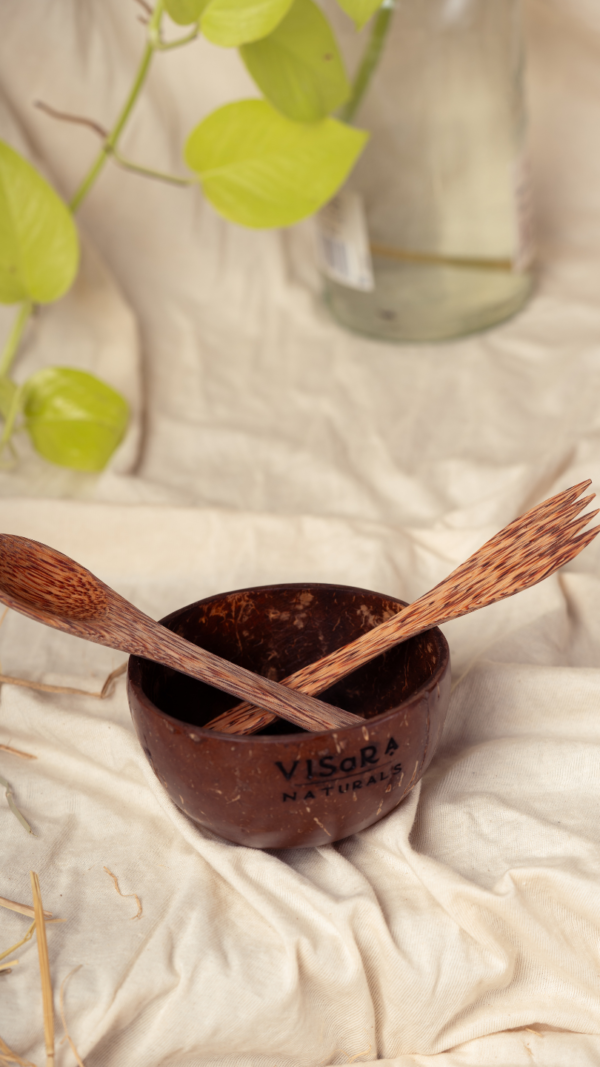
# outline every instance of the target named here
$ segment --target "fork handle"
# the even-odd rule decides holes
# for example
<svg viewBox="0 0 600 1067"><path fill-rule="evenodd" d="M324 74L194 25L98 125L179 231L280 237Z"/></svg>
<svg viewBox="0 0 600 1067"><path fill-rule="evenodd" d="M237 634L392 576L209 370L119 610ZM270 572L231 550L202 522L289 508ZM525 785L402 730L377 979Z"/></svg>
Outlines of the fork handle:
<svg viewBox="0 0 600 1067"><path fill-rule="evenodd" d="M367 662L395 645L421 633L439 621L439 601L432 602L430 592L423 597L353 641L322 658L305 666L283 680L280 684L311 696L326 689ZM253 733L274 721L275 716L244 701L207 723L208 728L227 733L244 734Z"/></svg>

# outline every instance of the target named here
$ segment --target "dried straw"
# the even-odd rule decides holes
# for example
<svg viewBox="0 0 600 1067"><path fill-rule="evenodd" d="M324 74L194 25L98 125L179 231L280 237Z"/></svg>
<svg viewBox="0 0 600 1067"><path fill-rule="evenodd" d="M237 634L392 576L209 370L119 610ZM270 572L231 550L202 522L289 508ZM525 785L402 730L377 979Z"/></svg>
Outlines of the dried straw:
<svg viewBox="0 0 600 1067"><path fill-rule="evenodd" d="M24 937L14 945L0 954L0 961L4 960L8 956L19 948L24 944L31 939L35 928L35 920L34 920ZM4 966L9 966L12 964L8 964ZM19 961L11 961L15 963Z"/></svg>
<svg viewBox="0 0 600 1067"><path fill-rule="evenodd" d="M73 1053L79 1067L85 1067L80 1057L76 1047L70 1035L68 1030L64 1008L64 989L71 976L80 969L82 965L80 964L71 971L65 978L61 984L60 991L60 1012L64 1030L66 1039Z"/></svg>
<svg viewBox="0 0 600 1067"><path fill-rule="evenodd" d="M370 1042L367 1049L363 1051L356 1054L349 1058L349 1063L351 1064L360 1057L367 1054L371 1052L372 1046Z"/></svg>
<svg viewBox="0 0 600 1067"><path fill-rule="evenodd" d="M46 1067L54 1067L55 1048L54 1043L54 1026L53 999L45 924L38 874L30 870L30 876L33 896L42 992L44 1021L44 1029L46 1053Z"/></svg>
<svg viewBox="0 0 600 1067"><path fill-rule="evenodd" d="M137 894L133 893L125 894L120 889L117 877L108 867L104 866L103 868L112 879L114 883L117 892L122 898L131 897L135 898L138 908L137 914L131 917L132 920L136 920L141 918L143 911L141 902Z"/></svg>
<svg viewBox="0 0 600 1067"><path fill-rule="evenodd" d="M5 795L10 809L21 824L30 835L36 836L27 820L18 808L14 800L14 796L12 788L9 782L0 775L0 784L5 790Z"/></svg>
<svg viewBox="0 0 600 1067"><path fill-rule="evenodd" d="M71 687L57 686L27 680L0 673L0 684L8 684L48 693L81 695L103 700L108 697L117 678L125 673L127 665L125 662L109 674L99 692L95 692ZM15 803L12 787L7 780L0 776L0 785L4 788L7 801L10 809L27 832L36 837L30 825ZM37 757L31 754L4 744L0 744L0 750L5 751L25 759L37 759ZM6 616L7 608L0 619L0 626Z"/></svg>
<svg viewBox="0 0 600 1067"><path fill-rule="evenodd" d="M9 961L5 963L0 963L0 972L5 972L6 970L9 974L12 967L19 964L19 959L15 960Z"/></svg>
<svg viewBox="0 0 600 1067"><path fill-rule="evenodd" d="M105 699L110 693L114 681L119 677L124 674L127 668L126 661L108 675L100 691L96 692L70 687L54 686L5 675L0 671L0 684L10 684L33 689L37 691L53 693L63 693L89 696L99 699ZM8 605L0 617L0 627L1 627L9 611ZM28 758L37 758L24 753L17 753ZM1 745L0 748L10 751L19 752Z"/></svg>
<svg viewBox="0 0 600 1067"><path fill-rule="evenodd" d="M35 913L34 908L29 905L21 904L0 896L0 906L31 918L35 918ZM45 919L52 919L52 913L48 911L44 911L43 914ZM63 921L61 920L53 920L56 921Z"/></svg>
<svg viewBox="0 0 600 1067"><path fill-rule="evenodd" d="M36 1067L31 1061L27 1061L11 1050L0 1036L0 1063L12 1063L17 1064L21 1067Z"/></svg>
<svg viewBox="0 0 600 1067"><path fill-rule="evenodd" d="M108 675L100 691L96 692L72 687L51 685L32 681L11 676L0 674L0 684L5 684L32 689L36 691L49 693L82 695L99 699L106 699L110 694L113 684L117 678L124 674L127 668L127 662L117 668Z"/></svg>
<svg viewBox="0 0 600 1067"><path fill-rule="evenodd" d="M349 1053L344 1050L335 1048L328 1059L332 1057L335 1053L340 1052L347 1057L348 1064L352 1064L360 1057L369 1053L372 1047L370 1042L367 1049L363 1051L350 1056Z"/></svg>
<svg viewBox="0 0 600 1067"><path fill-rule="evenodd" d="M1 750L28 760L33 760L37 759L37 756L4 744L0 744L0 750Z"/></svg>

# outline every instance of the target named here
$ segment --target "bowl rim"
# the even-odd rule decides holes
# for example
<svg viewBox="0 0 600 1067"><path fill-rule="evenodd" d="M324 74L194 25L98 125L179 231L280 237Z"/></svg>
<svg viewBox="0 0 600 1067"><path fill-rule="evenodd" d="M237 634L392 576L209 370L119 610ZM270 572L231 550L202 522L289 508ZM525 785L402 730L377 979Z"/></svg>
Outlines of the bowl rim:
<svg viewBox="0 0 600 1067"><path fill-rule="evenodd" d="M346 736L353 731L368 728L372 724L384 724L421 696L426 691L439 684L442 677L450 667L450 649L446 638L440 628L436 626L423 631L416 636L420 637L429 632L433 636L441 654L436 670L401 703L390 709L360 723L316 732L311 732L299 729L297 733L275 734L240 734L221 732L178 719L158 707L143 690L141 682L142 664L149 661L140 656L130 654L127 667L127 681L128 701L131 689L135 692L136 699L163 718L188 731L202 734L201 741L214 739L230 743L279 744L313 738ZM313 588L339 590L378 596L396 601L406 607L409 603L398 597L368 589L344 584L305 581L301 582L267 583L239 588L210 595L176 609L159 620L160 625L166 625L170 620L191 608L234 594L282 589L287 590Z"/></svg>

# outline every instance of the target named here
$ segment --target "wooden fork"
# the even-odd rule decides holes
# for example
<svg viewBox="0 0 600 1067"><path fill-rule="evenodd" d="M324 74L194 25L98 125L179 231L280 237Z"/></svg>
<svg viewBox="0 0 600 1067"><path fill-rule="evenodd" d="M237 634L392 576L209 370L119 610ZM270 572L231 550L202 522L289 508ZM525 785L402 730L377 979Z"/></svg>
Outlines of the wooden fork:
<svg viewBox="0 0 600 1067"><path fill-rule="evenodd" d="M582 529L599 511L579 515L596 494L577 499L592 482L588 480L548 499L505 527L434 588L403 610L347 645L302 668L283 680L281 684L310 695L322 692L363 664L397 644L426 630L511 596L543 580L572 559L597 536L600 525L580 534ZM253 733L274 721L277 716L247 703L240 703L209 722L208 728L228 733L245 734Z"/></svg>

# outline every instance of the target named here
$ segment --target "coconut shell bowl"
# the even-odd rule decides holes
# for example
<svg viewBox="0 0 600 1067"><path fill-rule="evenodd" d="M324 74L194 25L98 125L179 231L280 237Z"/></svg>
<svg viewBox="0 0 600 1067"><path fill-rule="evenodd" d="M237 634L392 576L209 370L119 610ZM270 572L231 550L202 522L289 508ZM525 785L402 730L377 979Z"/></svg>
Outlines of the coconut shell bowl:
<svg viewBox="0 0 600 1067"><path fill-rule="evenodd" d="M224 734L204 727L209 721L237 703L236 698L166 667L132 655L128 671L128 696L135 729L149 762L176 806L196 823L232 842L258 848L305 847L335 842L375 823L397 806L426 771L439 740L450 696L450 657L447 643L439 628L432 628L370 661L320 695L320 699L364 717L364 723L312 734L280 719L253 735ZM324 584L282 584L246 589L213 596L182 608L161 620L166 627L213 653L277 681L357 637L402 609L403 601L359 588Z"/></svg>

